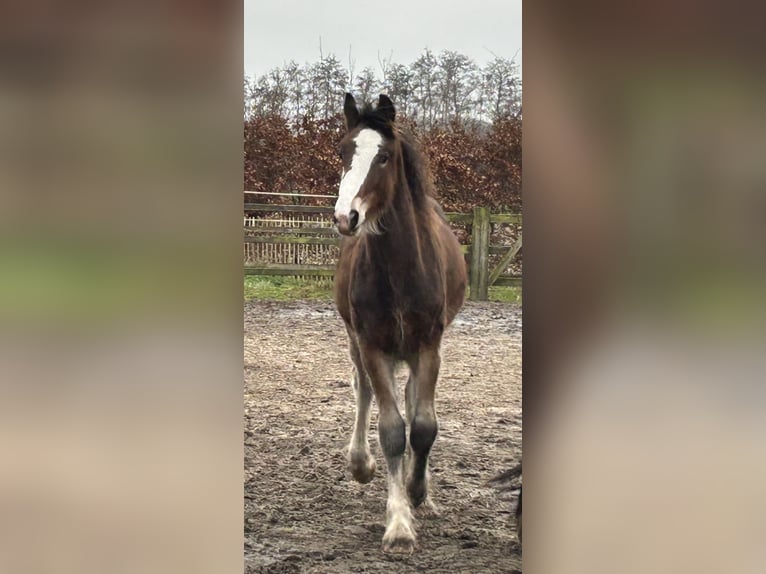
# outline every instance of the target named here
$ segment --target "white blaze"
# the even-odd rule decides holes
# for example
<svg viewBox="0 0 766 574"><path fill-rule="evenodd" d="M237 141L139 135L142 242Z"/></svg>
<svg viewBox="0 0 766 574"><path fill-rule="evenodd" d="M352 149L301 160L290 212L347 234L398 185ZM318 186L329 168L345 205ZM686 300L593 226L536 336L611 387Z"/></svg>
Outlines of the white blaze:
<svg viewBox="0 0 766 574"><path fill-rule="evenodd" d="M352 208L352 203L366 178L373 161L376 156L383 141L382 135L372 129L366 128L361 130L354 139L356 146L349 171L344 173L340 183L339 196L335 206L335 216L348 216ZM363 220L363 213L360 213L360 225Z"/></svg>

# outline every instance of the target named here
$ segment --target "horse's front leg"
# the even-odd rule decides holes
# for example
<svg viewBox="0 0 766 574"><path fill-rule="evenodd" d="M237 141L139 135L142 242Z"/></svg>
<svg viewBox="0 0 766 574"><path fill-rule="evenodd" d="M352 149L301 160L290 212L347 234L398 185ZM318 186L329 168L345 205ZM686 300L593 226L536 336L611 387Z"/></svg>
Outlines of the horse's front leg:
<svg viewBox="0 0 766 574"><path fill-rule="evenodd" d="M356 411L355 422L348 453L349 469L356 481L364 484L370 482L374 476L376 469L375 460L370 451L368 440L368 431L370 420L370 410L373 390L361 359L359 349L353 334L349 332L350 342L350 353L354 368L352 375L352 383L356 400Z"/></svg>
<svg viewBox="0 0 766 574"><path fill-rule="evenodd" d="M390 552L412 552L415 544L415 534L411 507L404 488L404 455L406 443L405 423L397 407L394 390L395 380L394 371L395 361L377 350L362 347L362 356L379 408L379 420L378 427L380 444L386 460L388 473L388 493L386 529L383 538L383 550Z"/></svg>
<svg viewBox="0 0 766 574"><path fill-rule="evenodd" d="M410 442L412 456L407 483L407 493L414 508L422 505L426 512L437 513L436 508L429 495L428 457L438 432L438 423L435 411L434 397L440 366L438 343L427 348L422 349L418 356L412 358L409 362L411 373L409 384L413 385L411 403L408 407L410 419Z"/></svg>

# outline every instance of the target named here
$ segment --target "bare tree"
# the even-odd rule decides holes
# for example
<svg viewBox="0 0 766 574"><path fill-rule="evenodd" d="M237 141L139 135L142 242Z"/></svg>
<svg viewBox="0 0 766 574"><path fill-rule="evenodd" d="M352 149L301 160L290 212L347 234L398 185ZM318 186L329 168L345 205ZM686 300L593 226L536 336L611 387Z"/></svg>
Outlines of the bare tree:
<svg viewBox="0 0 766 574"><path fill-rule="evenodd" d="M444 124L452 121L459 122L468 118L474 107L471 98L477 87L477 66L470 58L453 51L442 51L438 57L439 77L439 88L441 120Z"/></svg>
<svg viewBox="0 0 766 574"><path fill-rule="evenodd" d="M391 65L391 61L393 56L393 51L391 51L388 58L381 58L379 51L377 56L382 75L382 83L386 85L388 75L388 71Z"/></svg>
<svg viewBox="0 0 766 574"><path fill-rule="evenodd" d="M353 84L354 80L355 60L353 60L351 54L353 46L349 45L348 60L349 64L348 69L348 84L349 92Z"/></svg>
<svg viewBox="0 0 766 574"><path fill-rule="evenodd" d="M347 71L343 68L339 60L334 55L330 55L311 66L309 74L314 106L312 112L323 118L328 118L337 113L338 102L342 97L346 84Z"/></svg>
<svg viewBox="0 0 766 574"><path fill-rule="evenodd" d="M356 75L354 69L356 64L349 45L348 67L344 67L333 54L325 55L320 37L319 42L320 58L318 62L300 65L294 61L254 78L245 78L243 85L244 113L246 117L261 116L272 114L288 118L294 123L305 116L328 119L338 112L338 103L345 91L355 91L363 100L374 100L378 92L384 92L393 98L402 114L414 118L424 129L453 122L492 122L496 118L508 115L521 115L521 85L516 64L511 60L497 56L482 68L465 55L452 51L443 51L437 56L427 48L421 56L409 65L392 62L391 56L384 58L378 55L379 72L368 66Z"/></svg>
<svg viewBox="0 0 766 574"><path fill-rule="evenodd" d="M408 116L411 111L411 106L414 90L413 80L415 73L409 68L401 64L393 64L388 71L388 79L383 88L396 104L403 115Z"/></svg>
<svg viewBox="0 0 766 574"><path fill-rule="evenodd" d="M487 111L490 121L505 114L518 114L521 110L521 86L518 77L518 69L513 61L496 56L491 62L486 65L483 74L483 83L482 87L483 97L487 107Z"/></svg>
<svg viewBox="0 0 766 574"><path fill-rule="evenodd" d="M413 73L414 87L414 102L418 107L420 115L420 123L429 129L434 123L435 112L434 107L435 101L434 96L438 84L437 61L432 52L427 48L424 53L412 64L411 68Z"/></svg>
<svg viewBox="0 0 766 574"><path fill-rule="evenodd" d="M254 91L253 80L249 77L245 75L243 83L244 116L245 120L246 120L253 116L256 109L256 105L254 99Z"/></svg>
<svg viewBox="0 0 766 574"><path fill-rule="evenodd" d="M354 86L355 89L363 101L371 101L378 90L379 85L373 69L369 67L365 67L357 77Z"/></svg>
<svg viewBox="0 0 766 574"><path fill-rule="evenodd" d="M290 61L284 68L284 74L289 95L289 101L286 116L294 121L304 113L306 94L305 95L307 79L304 69L294 61Z"/></svg>

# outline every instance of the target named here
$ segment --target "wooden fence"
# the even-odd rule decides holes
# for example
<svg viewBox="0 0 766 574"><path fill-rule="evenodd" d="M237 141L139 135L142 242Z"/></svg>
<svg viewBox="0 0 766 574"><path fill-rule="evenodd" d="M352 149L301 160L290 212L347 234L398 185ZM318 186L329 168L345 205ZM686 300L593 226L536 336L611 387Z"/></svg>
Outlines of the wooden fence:
<svg viewBox="0 0 766 574"><path fill-rule="evenodd" d="M297 203L309 198L325 198L331 203L336 199L331 196L315 196L308 194L284 194L257 192L245 192L252 196L280 196L289 198L295 203L287 205L245 202L244 207L246 225L244 239L246 254L249 246L257 245L262 247L266 245L287 247L316 246L336 250L341 239L332 225L331 218L334 210L333 206L316 206ZM470 243L462 244L469 270L470 300L487 300L490 285L521 286L521 275L503 273L518 255L522 247L521 229L511 245L490 245L492 225L522 225L521 214L503 213L491 213L487 207L475 207L472 213L445 213L450 224L468 226ZM280 275L318 277L332 277L335 269L334 263L312 263L304 262L282 263L260 262L245 265L244 270L245 275ZM501 257L491 264L490 255Z"/></svg>

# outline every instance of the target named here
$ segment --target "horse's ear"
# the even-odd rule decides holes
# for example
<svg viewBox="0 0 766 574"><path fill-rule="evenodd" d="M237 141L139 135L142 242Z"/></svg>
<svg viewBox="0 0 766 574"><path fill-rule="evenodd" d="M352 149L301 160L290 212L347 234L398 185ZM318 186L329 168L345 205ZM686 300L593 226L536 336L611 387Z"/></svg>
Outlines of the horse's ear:
<svg viewBox="0 0 766 574"><path fill-rule="evenodd" d="M359 118L359 112L357 108L355 100L352 94L346 92L345 96L344 107L344 112L347 130L351 130L358 124Z"/></svg>
<svg viewBox="0 0 766 574"><path fill-rule="evenodd" d="M381 94L378 101L377 110L378 111L391 122L394 122L396 113L394 105L390 98L387 95Z"/></svg>

